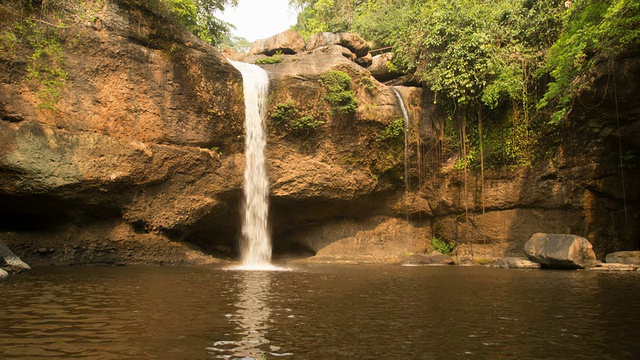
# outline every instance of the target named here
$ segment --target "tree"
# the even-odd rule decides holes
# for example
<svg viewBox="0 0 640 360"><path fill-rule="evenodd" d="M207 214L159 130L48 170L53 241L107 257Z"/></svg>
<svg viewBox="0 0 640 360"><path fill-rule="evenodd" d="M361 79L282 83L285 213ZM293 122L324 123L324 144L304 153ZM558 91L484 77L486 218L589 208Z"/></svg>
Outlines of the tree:
<svg viewBox="0 0 640 360"><path fill-rule="evenodd" d="M545 70L555 79L549 85L547 91L537 107L551 106L555 109L550 123L558 123L567 117L572 108L574 95L585 84L579 81L580 77L590 69L598 58L612 59L625 52L636 51L640 46L640 3L636 0L576 0L571 5L564 18L564 28L559 38L549 50Z"/></svg>
<svg viewBox="0 0 640 360"><path fill-rule="evenodd" d="M215 11L224 11L226 5L236 6L238 0L166 0L170 6L171 12L176 19L184 25L192 32L204 40L215 45L223 41L224 37L229 35L232 25L221 20L213 15Z"/></svg>

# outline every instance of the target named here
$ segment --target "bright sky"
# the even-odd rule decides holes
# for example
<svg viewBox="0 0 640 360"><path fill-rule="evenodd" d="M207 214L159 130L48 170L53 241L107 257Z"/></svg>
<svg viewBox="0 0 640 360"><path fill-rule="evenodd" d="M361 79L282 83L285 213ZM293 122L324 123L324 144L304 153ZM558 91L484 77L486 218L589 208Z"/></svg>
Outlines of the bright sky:
<svg viewBox="0 0 640 360"><path fill-rule="evenodd" d="M237 7L227 6L226 11L218 16L223 20L236 26L236 30L232 31L232 35L243 37L252 42L258 39L265 39L282 32L286 30L296 22L297 10L288 7L288 0L239 0Z"/></svg>

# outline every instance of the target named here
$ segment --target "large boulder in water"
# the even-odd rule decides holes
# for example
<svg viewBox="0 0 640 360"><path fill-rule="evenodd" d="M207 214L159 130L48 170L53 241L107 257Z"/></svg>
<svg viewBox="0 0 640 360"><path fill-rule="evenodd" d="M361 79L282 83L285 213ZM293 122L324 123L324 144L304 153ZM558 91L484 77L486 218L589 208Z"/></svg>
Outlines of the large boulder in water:
<svg viewBox="0 0 640 360"><path fill-rule="evenodd" d="M0 281L4 281L8 279L9 275L7 272L2 269L0 269Z"/></svg>
<svg viewBox="0 0 640 360"><path fill-rule="evenodd" d="M305 42L303 37L298 33L290 29L272 37L255 41L251 46L248 54L249 56L262 54L271 56L279 52L286 54L295 54L305 50Z"/></svg>
<svg viewBox="0 0 640 360"><path fill-rule="evenodd" d="M555 234L535 233L524 246L524 250L529 259L541 264L544 268L572 269L587 268L595 266L597 262L592 244L586 239L578 236L567 234Z"/></svg>

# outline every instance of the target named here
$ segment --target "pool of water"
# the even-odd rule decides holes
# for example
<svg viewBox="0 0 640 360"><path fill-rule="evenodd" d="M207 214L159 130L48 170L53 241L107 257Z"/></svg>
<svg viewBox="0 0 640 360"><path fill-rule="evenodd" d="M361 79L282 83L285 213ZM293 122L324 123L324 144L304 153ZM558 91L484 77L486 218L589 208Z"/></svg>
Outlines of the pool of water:
<svg viewBox="0 0 640 360"><path fill-rule="evenodd" d="M640 274L491 269L478 267L425 267L308 265L289 271L255 272L233 271L210 267L42 268L16 276L0 286L0 359L276 359L640 359Z"/></svg>

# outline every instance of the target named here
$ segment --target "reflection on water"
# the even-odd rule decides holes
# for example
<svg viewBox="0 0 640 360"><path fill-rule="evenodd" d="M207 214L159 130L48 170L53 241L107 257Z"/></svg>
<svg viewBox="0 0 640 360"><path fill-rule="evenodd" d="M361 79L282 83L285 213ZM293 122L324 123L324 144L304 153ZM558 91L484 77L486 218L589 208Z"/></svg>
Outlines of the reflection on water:
<svg viewBox="0 0 640 360"><path fill-rule="evenodd" d="M259 359L268 353L272 355L285 356L290 354L277 353L280 349L276 345L268 346L270 342L266 337L270 328L269 322L271 311L269 307L269 298L271 282L273 273L266 271L245 271L235 273L239 279L238 288L238 298L235 304L237 310L232 314L225 314L229 321L236 324L235 330L241 338L237 340L218 340L208 349L214 358L253 359Z"/></svg>
<svg viewBox="0 0 640 360"><path fill-rule="evenodd" d="M640 314L640 273L611 274L582 271L537 271L452 267L444 268L376 266L308 266L302 271L245 272L202 267L47 268L17 275L0 286L0 359L21 360L55 359L144 360L152 359L175 360L249 359L322 359L640 359L640 327L638 321Z"/></svg>

